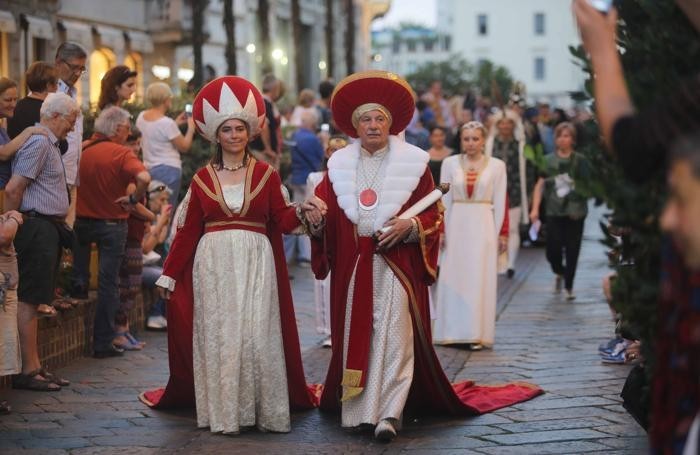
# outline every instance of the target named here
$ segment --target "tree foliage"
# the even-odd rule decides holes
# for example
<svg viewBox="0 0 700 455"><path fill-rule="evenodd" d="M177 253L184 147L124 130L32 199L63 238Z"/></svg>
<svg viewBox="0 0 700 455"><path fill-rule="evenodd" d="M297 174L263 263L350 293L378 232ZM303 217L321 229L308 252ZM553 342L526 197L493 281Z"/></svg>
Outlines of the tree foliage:
<svg viewBox="0 0 700 455"><path fill-rule="evenodd" d="M610 224L628 229L630 233L617 240L604 225L605 242L611 249L611 262L618 276L613 285L613 303L643 342L644 357L653 366L653 340L656 322L656 311L659 292L661 234L658 227L658 218L663 203L665 188L665 172L660 168L643 184L635 184L628 180L617 162L598 143L580 150L588 156L595 171L587 185L591 194L602 199L612 210ZM630 93L637 108L643 109L673 90L683 78L697 72L700 59L700 45L695 32L683 14L671 0L621 0L618 4L620 19L618 26L618 37L622 63ZM589 76L586 85L588 99L592 98L593 79L591 67L584 50L579 47L571 51ZM597 137L596 125L587 125L592 137Z"/></svg>
<svg viewBox="0 0 700 455"><path fill-rule="evenodd" d="M469 87L473 88L485 96L491 96L494 80L504 100L509 95L514 83L512 76L508 70L504 67L496 65L489 61L482 61L476 66L455 55L446 61L434 63L427 63L418 67L416 71L406 76L408 82L418 91L427 90L432 81L438 80L442 82L443 90L449 94L464 94Z"/></svg>

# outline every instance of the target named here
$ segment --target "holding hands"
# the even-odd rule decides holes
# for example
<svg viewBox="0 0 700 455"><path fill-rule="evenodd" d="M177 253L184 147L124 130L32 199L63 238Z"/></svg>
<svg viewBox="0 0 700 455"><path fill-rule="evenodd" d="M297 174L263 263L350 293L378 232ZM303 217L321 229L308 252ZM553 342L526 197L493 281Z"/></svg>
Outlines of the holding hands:
<svg viewBox="0 0 700 455"><path fill-rule="evenodd" d="M327 206L325 202L316 196L311 196L301 204L301 210L309 224L316 226L321 224L327 212Z"/></svg>

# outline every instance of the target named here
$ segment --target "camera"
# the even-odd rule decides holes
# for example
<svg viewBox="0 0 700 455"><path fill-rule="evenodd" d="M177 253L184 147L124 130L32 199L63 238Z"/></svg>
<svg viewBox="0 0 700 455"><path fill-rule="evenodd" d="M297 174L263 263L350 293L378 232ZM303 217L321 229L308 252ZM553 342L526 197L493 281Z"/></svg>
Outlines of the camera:
<svg viewBox="0 0 700 455"><path fill-rule="evenodd" d="M613 0L588 0L589 4L596 9L603 13L608 13L612 6L613 2Z"/></svg>
<svg viewBox="0 0 700 455"><path fill-rule="evenodd" d="M192 114L192 104L189 104L189 103L185 105L185 112L187 116L191 116Z"/></svg>

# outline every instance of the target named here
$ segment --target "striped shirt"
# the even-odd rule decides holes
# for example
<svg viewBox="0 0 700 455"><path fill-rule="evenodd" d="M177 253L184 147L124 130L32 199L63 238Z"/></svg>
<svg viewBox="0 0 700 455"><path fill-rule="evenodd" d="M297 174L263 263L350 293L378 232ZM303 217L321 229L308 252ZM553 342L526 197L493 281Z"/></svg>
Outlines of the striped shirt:
<svg viewBox="0 0 700 455"><path fill-rule="evenodd" d="M35 211L44 215L64 217L68 213L69 201L66 183L66 178L57 138L49 129L39 124L47 131L48 137L41 135L32 135L17 152L12 163L12 174L22 176L31 180L24 192L20 206L21 212Z"/></svg>

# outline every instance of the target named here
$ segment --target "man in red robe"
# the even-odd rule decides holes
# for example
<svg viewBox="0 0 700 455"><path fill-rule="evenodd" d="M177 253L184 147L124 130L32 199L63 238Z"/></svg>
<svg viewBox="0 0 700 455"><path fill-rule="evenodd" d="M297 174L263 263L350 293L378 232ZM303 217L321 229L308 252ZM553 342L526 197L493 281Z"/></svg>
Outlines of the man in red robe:
<svg viewBox="0 0 700 455"><path fill-rule="evenodd" d="M312 266L317 279L323 279L331 271L331 323L333 352L321 402L321 409L340 409L343 427L354 427L364 424L374 425L377 439L388 441L395 437L405 406L413 411L458 414L482 413L534 397L542 392L539 388L522 384L482 388L467 382L452 386L444 374L432 346L427 288L435 280L439 234L443 218L441 204L435 203L415 218L404 220L395 218L433 190L434 182L427 166L428 154L396 137L410 122L415 108L413 91L408 84L393 73L370 71L349 76L336 87L331 102L333 117L341 130L358 141L336 152L328 162L328 174L316 189L316 196L326 203L327 211L321 224L310 226L312 236Z"/></svg>

